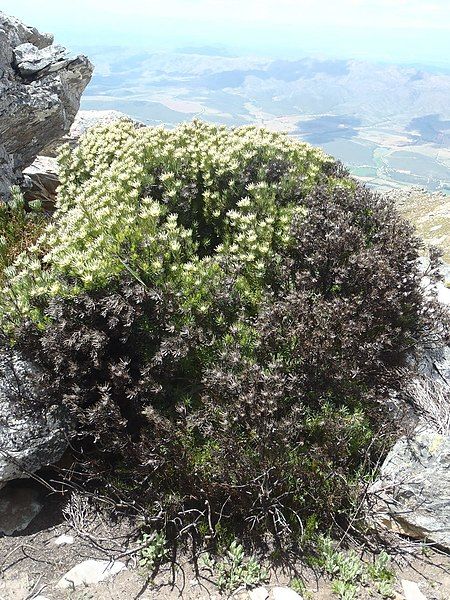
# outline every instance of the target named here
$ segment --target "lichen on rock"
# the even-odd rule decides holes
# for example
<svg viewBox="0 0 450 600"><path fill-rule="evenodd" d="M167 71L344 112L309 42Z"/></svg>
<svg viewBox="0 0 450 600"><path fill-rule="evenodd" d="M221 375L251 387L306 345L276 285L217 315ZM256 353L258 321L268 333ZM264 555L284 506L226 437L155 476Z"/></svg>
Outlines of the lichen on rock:
<svg viewBox="0 0 450 600"><path fill-rule="evenodd" d="M61 457L67 446L67 422L62 416L61 410L41 412L28 409L31 402L35 402L46 392L39 382L39 371L30 363L22 359L17 353L4 350L0 354L0 488L8 481L29 476L40 468L54 463Z"/></svg>

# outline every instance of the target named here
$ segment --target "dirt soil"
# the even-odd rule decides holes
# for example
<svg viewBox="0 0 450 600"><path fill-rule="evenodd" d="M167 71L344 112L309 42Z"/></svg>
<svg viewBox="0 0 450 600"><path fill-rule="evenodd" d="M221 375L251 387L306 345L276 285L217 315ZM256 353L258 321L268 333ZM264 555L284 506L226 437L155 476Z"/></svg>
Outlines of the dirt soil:
<svg viewBox="0 0 450 600"><path fill-rule="evenodd" d="M31 600L40 595L50 600L112 600L155 599L217 600L231 596L220 594L209 570L203 566L197 575L189 558L177 556L176 564L164 566L152 582L140 566L133 550L136 546L136 530L129 521L124 520L114 523L103 514L94 513L81 502L70 502L68 511L67 499L49 495L44 509L25 530L17 534L0 538L0 600ZM427 600L448 600L450 596L450 556L419 544L397 537L390 539L393 564L397 577L395 587L397 600L404 598L400 582L402 578L418 583ZM128 568L106 582L72 590L61 590L56 588L57 581L72 567L86 559L122 560ZM299 563L285 568L270 568L270 582L265 586L268 590L275 585L289 585L294 575L300 575L310 593L304 599L329 600L338 598L331 592L331 581ZM54 540L63 534L73 536L74 544L57 546ZM360 588L358 600L375 599L368 589ZM241 589L231 595L235 599L247 597Z"/></svg>

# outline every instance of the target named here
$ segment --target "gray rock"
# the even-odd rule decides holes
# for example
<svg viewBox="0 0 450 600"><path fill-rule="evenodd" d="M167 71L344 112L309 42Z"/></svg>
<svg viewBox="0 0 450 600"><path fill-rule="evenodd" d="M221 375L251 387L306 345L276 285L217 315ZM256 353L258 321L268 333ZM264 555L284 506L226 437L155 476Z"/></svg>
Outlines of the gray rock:
<svg viewBox="0 0 450 600"><path fill-rule="evenodd" d="M9 485L0 490L0 532L8 535L25 530L28 526L42 509L41 494L36 488L25 483L18 486L13 486Z"/></svg>
<svg viewBox="0 0 450 600"><path fill-rule="evenodd" d="M53 464L59 460L67 447L67 435L68 423L58 408L45 413L34 408L27 410L21 406L38 401L40 396L45 393L39 383L39 373L34 366L20 357L17 353L2 351L0 355L0 488L8 481L25 477L44 466Z"/></svg>
<svg viewBox="0 0 450 600"><path fill-rule="evenodd" d="M439 434L433 429L420 425L411 436L401 438L390 451L381 469L380 479L371 487L371 496L377 500L373 515L375 522L390 529L417 539L427 539L446 548L450 548L450 435Z"/></svg>
<svg viewBox="0 0 450 600"><path fill-rule="evenodd" d="M419 349L416 355L411 354L409 366L414 370L411 379L405 383L405 390L414 409L411 421L414 425L411 433L399 439L389 453L381 468L378 480L371 486L372 518L376 524L418 539L426 539L450 549L450 346L442 345L424 351ZM443 284L438 287L439 299L442 305L449 306L448 290Z"/></svg>
<svg viewBox="0 0 450 600"><path fill-rule="evenodd" d="M16 67L22 77L36 76L37 75L41 76L43 71L47 73L51 72L55 72L64 67L69 63L71 59L67 54L66 50L63 46L57 45L52 45L42 49L37 48L35 45L27 42L16 47L13 51L13 55Z"/></svg>
<svg viewBox="0 0 450 600"><path fill-rule="evenodd" d="M58 546L69 545L73 544L74 542L74 537L70 535L63 534L59 536L54 540L54 544Z"/></svg>
<svg viewBox="0 0 450 600"><path fill-rule="evenodd" d="M434 363L434 367L438 374L441 380L445 382L450 389L450 346L444 346L435 358Z"/></svg>
<svg viewBox="0 0 450 600"><path fill-rule="evenodd" d="M272 591L273 599L276 600L302 600L302 597L292 589L284 587L274 587Z"/></svg>
<svg viewBox="0 0 450 600"><path fill-rule="evenodd" d="M0 142L0 202L2 199L2 197L8 197L10 185L15 181L16 175L14 169L13 157L9 154L7 152Z"/></svg>
<svg viewBox="0 0 450 600"><path fill-rule="evenodd" d="M450 391L450 346L439 346L434 348L429 349L425 352L414 358L416 368L418 376L431 379L432 381L436 381L447 387Z"/></svg>
<svg viewBox="0 0 450 600"><path fill-rule="evenodd" d="M90 559L82 562L74 567L63 576L57 584L57 588L64 589L73 589L79 586L93 584L101 582L117 574L126 569L125 564L119 561L95 560Z"/></svg>
<svg viewBox="0 0 450 600"><path fill-rule="evenodd" d="M13 48L23 43L29 42L40 49L44 48L52 44L54 39L52 34L44 33L39 32L36 28L25 25L18 19L12 16L8 16L1 12L0 13L0 30L3 28Z"/></svg>
<svg viewBox="0 0 450 600"><path fill-rule="evenodd" d="M34 162L23 170L24 181L22 187L25 200L29 201L40 200L46 210L53 210L57 189L59 185L59 168L57 159L45 156L37 156Z"/></svg>
<svg viewBox="0 0 450 600"><path fill-rule="evenodd" d="M258 587L248 592L248 599L251 600L268 600L269 598L269 594L268 590L264 587Z"/></svg>
<svg viewBox="0 0 450 600"><path fill-rule="evenodd" d="M21 22L0 12L0 198L8 199L10 185L20 179L22 170L32 162L42 148L68 131L79 108L80 96L91 78L93 67L85 56L69 56L61 46L51 46L53 38L21 23Z"/></svg>
<svg viewBox="0 0 450 600"><path fill-rule="evenodd" d="M417 583L406 580L402 580L401 582L405 598L405 600L428 600L425 596L421 591Z"/></svg>

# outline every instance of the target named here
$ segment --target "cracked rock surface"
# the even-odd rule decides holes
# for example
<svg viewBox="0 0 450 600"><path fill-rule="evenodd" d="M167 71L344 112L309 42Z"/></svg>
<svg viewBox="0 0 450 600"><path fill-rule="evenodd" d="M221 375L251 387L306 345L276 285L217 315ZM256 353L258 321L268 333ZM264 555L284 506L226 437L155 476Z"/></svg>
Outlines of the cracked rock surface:
<svg viewBox="0 0 450 600"><path fill-rule="evenodd" d="M36 29L28 26L16 19L0 12L0 199L8 199L10 185L18 181L24 168L30 165L43 148L69 131L79 107L80 98L92 75L93 67L89 60L83 55L71 56L62 46L53 44L53 36L41 33Z"/></svg>
<svg viewBox="0 0 450 600"><path fill-rule="evenodd" d="M20 407L24 400L28 406L38 405L39 397L46 393L40 384L39 373L35 367L14 351L0 351L0 489L9 481L23 478L45 466L53 464L60 459L68 443L67 433L68 423L59 410L41 412L35 408L27 410Z"/></svg>

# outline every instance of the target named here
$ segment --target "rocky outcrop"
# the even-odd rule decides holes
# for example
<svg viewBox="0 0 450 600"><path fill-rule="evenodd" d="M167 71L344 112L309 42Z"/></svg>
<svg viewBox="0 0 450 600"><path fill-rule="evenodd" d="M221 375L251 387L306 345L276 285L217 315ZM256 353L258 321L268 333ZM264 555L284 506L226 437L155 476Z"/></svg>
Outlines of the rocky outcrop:
<svg viewBox="0 0 450 600"><path fill-rule="evenodd" d="M18 180L23 169L32 163L41 150L54 140L59 138L69 130L79 108L80 96L91 78L93 67L85 56L71 56L63 47L52 44L53 36L39 32L34 28L28 27L19 21L0 12L0 199L8 199L10 185Z"/></svg>
<svg viewBox="0 0 450 600"><path fill-rule="evenodd" d="M371 487L369 496L371 500L371 514L375 524L413 538L430 541L450 550L450 347L442 346L429 351L421 357L416 366L417 373L406 385L406 392L410 399L416 425L412 431L399 439L390 451L381 468L378 479Z"/></svg>
<svg viewBox="0 0 450 600"><path fill-rule="evenodd" d="M378 499L374 516L376 522L390 529L414 538L429 540L450 549L450 435L438 433L435 429L420 425L411 436L403 437L394 445L382 467L380 480L372 487L372 494Z"/></svg>
<svg viewBox="0 0 450 600"><path fill-rule="evenodd" d="M409 398L413 425L410 432L401 437L389 452L381 468L378 479L371 487L369 497L371 501L371 514L375 524L418 539L426 539L450 550L450 346L442 344L410 356L411 378L406 382L404 391ZM450 308L450 290L443 282L437 285L437 297L444 311ZM444 279L450 268L445 263L442 274ZM430 284L424 276L424 287Z"/></svg>
<svg viewBox="0 0 450 600"><path fill-rule="evenodd" d="M0 489L8 481L28 476L44 466L50 465L59 460L67 446L67 423L59 410L42 413L35 408L39 403L39 398L46 392L39 382L39 374L34 366L14 352L1 351L0 356Z"/></svg>

